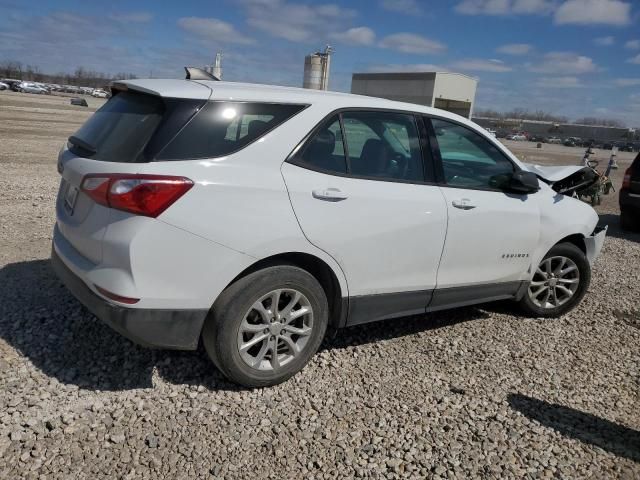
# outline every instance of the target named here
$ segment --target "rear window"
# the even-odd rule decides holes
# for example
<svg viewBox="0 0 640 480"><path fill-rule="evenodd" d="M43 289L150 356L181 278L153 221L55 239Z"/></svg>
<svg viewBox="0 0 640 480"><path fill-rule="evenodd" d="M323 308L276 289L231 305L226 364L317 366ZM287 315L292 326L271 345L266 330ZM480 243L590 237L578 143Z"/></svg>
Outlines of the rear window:
<svg viewBox="0 0 640 480"><path fill-rule="evenodd" d="M131 163L158 160L183 160L224 156L238 151L284 122L303 109L305 105L230 102L164 98L129 91L117 94L95 113L69 140L71 150L77 155L102 161Z"/></svg>
<svg viewBox="0 0 640 480"><path fill-rule="evenodd" d="M205 158L224 156L238 151L284 122L303 109L305 105L253 103L210 101L202 109L157 156L157 160L175 160Z"/></svg>
<svg viewBox="0 0 640 480"><path fill-rule="evenodd" d="M159 97L137 94L129 92L123 92L116 95L101 107L70 139L72 151L81 156L113 162L134 162L139 160L145 147L161 122L165 109L164 103Z"/></svg>

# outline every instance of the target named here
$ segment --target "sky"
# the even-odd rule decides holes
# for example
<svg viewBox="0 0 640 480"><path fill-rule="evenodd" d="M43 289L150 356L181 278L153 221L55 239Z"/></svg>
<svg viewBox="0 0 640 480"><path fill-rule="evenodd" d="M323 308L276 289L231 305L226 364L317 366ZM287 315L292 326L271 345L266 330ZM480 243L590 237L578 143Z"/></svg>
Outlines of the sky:
<svg viewBox="0 0 640 480"><path fill-rule="evenodd" d="M640 128L640 0L326 0L182 0L178 1L126 0L95 1L57 0L0 0L0 61L13 60L38 66L44 72L74 71L77 67L112 73L129 72L141 77L182 78L184 65L199 66L211 63L216 52L222 52L224 80L302 86L304 56L331 44L334 48L329 89L349 92L352 73L384 71L455 71L479 78L476 108L503 111L520 107L574 118L593 116L617 119Z"/></svg>

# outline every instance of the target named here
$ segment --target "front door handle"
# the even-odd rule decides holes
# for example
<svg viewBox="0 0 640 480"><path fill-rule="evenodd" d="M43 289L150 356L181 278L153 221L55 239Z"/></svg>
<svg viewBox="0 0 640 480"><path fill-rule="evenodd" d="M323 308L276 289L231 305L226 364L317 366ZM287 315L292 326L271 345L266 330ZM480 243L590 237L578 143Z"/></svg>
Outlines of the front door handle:
<svg viewBox="0 0 640 480"><path fill-rule="evenodd" d="M320 200L336 202L344 200L348 198L347 194L336 188L327 188L325 189L317 189L312 191L312 196L315 198Z"/></svg>
<svg viewBox="0 0 640 480"><path fill-rule="evenodd" d="M473 205L469 199L465 198L461 199L455 200L452 201L452 205L456 208L464 210L469 210L477 207L475 206L477 205Z"/></svg>

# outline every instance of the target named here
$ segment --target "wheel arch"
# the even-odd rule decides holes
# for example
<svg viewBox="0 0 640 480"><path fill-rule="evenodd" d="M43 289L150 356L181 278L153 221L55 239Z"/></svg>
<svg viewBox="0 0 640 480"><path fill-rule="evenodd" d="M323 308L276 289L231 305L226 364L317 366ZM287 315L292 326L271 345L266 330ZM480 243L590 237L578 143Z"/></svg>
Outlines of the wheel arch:
<svg viewBox="0 0 640 480"><path fill-rule="evenodd" d="M334 328L340 328L345 325L348 308L348 293L342 286L337 274L331 266L322 259L309 253L301 252L287 252L272 255L261 259L255 262L246 268L235 277L225 288L249 274L267 267L277 265L288 264L296 266L308 272L316 278L325 292L329 306L329 325Z"/></svg>
<svg viewBox="0 0 640 480"><path fill-rule="evenodd" d="M585 236L579 233L577 233L566 236L555 243L551 248L556 245L563 243L569 243L574 245L577 247L586 255L587 251L585 240Z"/></svg>

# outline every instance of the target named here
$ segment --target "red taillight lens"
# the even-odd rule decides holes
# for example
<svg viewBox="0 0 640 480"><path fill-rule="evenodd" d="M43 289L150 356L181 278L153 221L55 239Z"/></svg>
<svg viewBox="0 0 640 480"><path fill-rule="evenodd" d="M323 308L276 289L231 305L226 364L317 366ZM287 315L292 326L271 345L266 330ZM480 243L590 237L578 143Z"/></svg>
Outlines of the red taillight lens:
<svg viewBox="0 0 640 480"><path fill-rule="evenodd" d="M630 188L631 184L631 167L629 167L625 172L623 179L622 188Z"/></svg>
<svg viewBox="0 0 640 480"><path fill-rule="evenodd" d="M96 285L94 285L96 289L100 294L109 299L116 301L120 303L129 304L134 304L140 301L139 299L127 297L122 296L109 291Z"/></svg>
<svg viewBox="0 0 640 480"><path fill-rule="evenodd" d="M81 189L96 202L105 206L135 214L152 217L157 217L191 188L194 184L190 179L183 177L152 175L137 175L117 174L115 175L88 175L83 180Z"/></svg>

